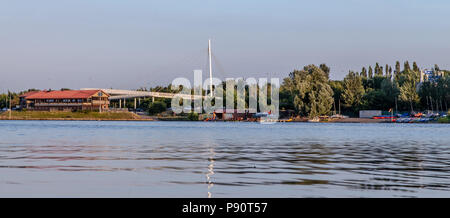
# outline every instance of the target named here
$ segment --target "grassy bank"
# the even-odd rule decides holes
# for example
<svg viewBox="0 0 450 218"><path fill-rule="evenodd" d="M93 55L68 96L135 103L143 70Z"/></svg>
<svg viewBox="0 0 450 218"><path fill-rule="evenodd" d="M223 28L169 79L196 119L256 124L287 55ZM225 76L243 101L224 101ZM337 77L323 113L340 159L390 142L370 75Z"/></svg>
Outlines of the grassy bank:
<svg viewBox="0 0 450 218"><path fill-rule="evenodd" d="M138 120L142 118L137 115L133 113L127 112L101 112L103 113L90 111L82 112L68 112L58 111L54 112L42 111L11 111L11 119L20 120ZM9 119L9 112L4 112L0 114L0 119Z"/></svg>
<svg viewBox="0 0 450 218"><path fill-rule="evenodd" d="M158 120L163 121L192 121L190 120L186 117L158 117Z"/></svg>
<svg viewBox="0 0 450 218"><path fill-rule="evenodd" d="M450 123L450 116L445 117L441 118L437 121L440 123Z"/></svg>

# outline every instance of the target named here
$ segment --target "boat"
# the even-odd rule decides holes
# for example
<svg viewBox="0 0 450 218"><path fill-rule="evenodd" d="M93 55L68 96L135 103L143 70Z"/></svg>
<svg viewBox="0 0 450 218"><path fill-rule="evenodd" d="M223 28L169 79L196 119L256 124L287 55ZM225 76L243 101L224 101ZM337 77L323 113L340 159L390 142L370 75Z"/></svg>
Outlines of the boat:
<svg viewBox="0 0 450 218"><path fill-rule="evenodd" d="M307 123L308 122L312 122L316 123L320 122L320 118L319 117L315 117L311 119L308 119Z"/></svg>
<svg viewBox="0 0 450 218"><path fill-rule="evenodd" d="M280 122L293 122L293 119L291 118L287 119L284 119L278 121Z"/></svg>
<svg viewBox="0 0 450 218"><path fill-rule="evenodd" d="M348 116L347 116L339 114L334 114L336 115L332 115L331 118L332 119L345 119L350 117Z"/></svg>
<svg viewBox="0 0 450 218"><path fill-rule="evenodd" d="M268 114L265 116L260 116L259 122L263 124L270 124L275 123L279 121L278 116L272 114Z"/></svg>

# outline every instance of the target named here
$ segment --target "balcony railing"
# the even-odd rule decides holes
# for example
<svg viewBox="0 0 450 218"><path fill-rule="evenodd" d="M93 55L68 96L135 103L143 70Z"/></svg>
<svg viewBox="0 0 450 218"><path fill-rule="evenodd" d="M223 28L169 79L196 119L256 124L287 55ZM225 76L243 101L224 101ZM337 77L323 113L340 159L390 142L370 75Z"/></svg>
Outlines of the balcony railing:
<svg viewBox="0 0 450 218"><path fill-rule="evenodd" d="M94 105L107 104L109 104L109 101L95 100L94 99L91 103Z"/></svg>
<svg viewBox="0 0 450 218"><path fill-rule="evenodd" d="M33 105L38 106L83 106L100 105L109 104L109 101L105 101L95 100L94 101L88 102L82 102L84 103L79 102L75 102L65 103L61 102L47 103L36 103Z"/></svg>
<svg viewBox="0 0 450 218"><path fill-rule="evenodd" d="M75 102L71 103L66 103L59 102L55 103L36 103L33 105L38 106L80 106L84 103L79 103Z"/></svg>

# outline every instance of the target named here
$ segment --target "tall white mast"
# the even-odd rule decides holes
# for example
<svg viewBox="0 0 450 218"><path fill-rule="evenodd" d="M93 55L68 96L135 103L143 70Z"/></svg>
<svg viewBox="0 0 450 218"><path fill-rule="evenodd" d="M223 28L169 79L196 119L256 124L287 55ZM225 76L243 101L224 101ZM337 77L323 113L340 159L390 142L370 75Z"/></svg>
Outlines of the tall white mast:
<svg viewBox="0 0 450 218"><path fill-rule="evenodd" d="M208 51L209 61L209 65L210 81L210 96L213 97L213 91L212 74L212 62L211 45L211 40L209 40L208 43Z"/></svg>

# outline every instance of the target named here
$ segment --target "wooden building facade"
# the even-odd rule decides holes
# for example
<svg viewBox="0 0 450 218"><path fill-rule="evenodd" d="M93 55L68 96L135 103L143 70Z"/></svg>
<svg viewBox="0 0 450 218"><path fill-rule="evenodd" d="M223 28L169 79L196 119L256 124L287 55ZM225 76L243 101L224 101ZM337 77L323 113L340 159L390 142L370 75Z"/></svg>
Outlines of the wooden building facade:
<svg viewBox="0 0 450 218"><path fill-rule="evenodd" d="M70 111L93 110L98 111L107 110L109 107L109 95L101 90L65 90L61 91L41 91L30 93L26 93L20 96L20 103L21 107L28 110L51 111Z"/></svg>

